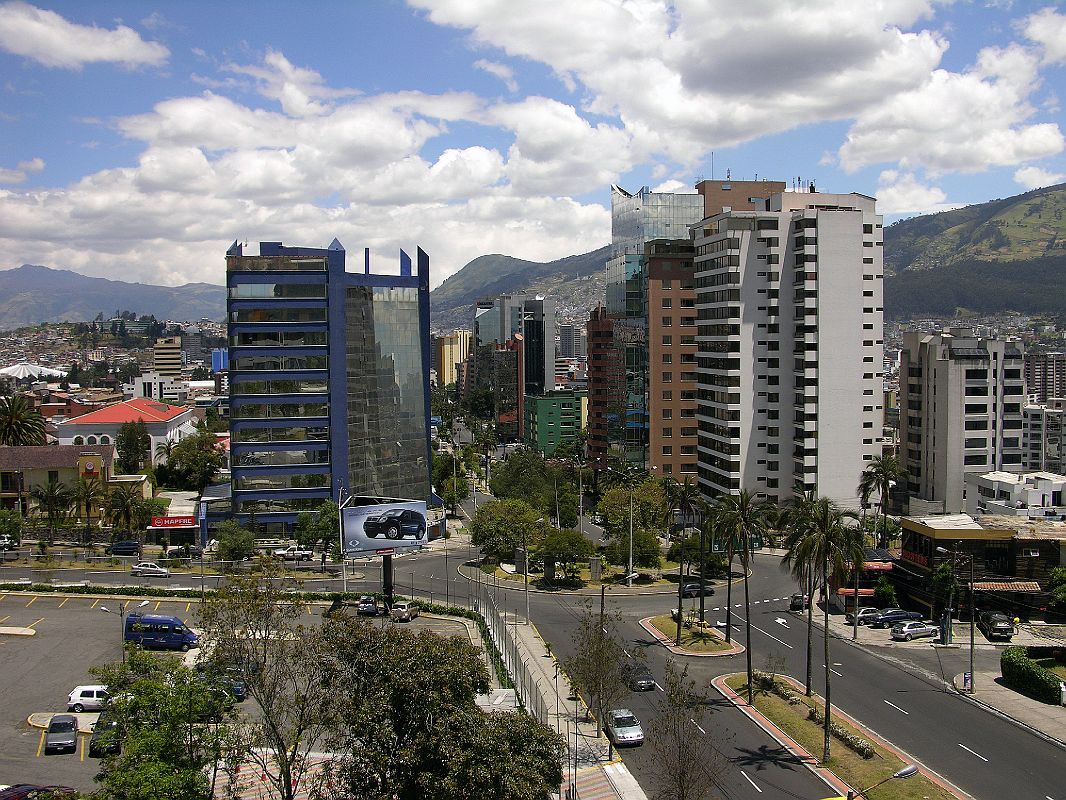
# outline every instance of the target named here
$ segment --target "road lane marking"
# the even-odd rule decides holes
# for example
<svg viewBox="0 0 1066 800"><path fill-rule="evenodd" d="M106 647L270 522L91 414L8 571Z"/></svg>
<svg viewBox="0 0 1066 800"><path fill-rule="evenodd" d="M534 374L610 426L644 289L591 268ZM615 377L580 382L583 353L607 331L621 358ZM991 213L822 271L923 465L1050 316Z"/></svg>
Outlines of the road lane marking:
<svg viewBox="0 0 1066 800"><path fill-rule="evenodd" d="M990 760L962 744L959 742L959 746L963 749L979 758L986 763Z"/></svg>
<svg viewBox="0 0 1066 800"><path fill-rule="evenodd" d="M778 618L774 620L776 621L775 622L783 627L788 628L787 621L784 619Z"/></svg>
<svg viewBox="0 0 1066 800"><path fill-rule="evenodd" d="M787 643L759 627L753 624L752 623L751 627L756 630L768 636L783 645L790 649L794 649L793 646ZM747 622L742 617L741 620Z"/></svg>
<svg viewBox="0 0 1066 800"><path fill-rule="evenodd" d="M90 607L91 608L95 608L102 598L98 598L93 601L93 602Z"/></svg>
<svg viewBox="0 0 1066 800"><path fill-rule="evenodd" d="M744 770L741 770L741 773L751 785L757 792L762 793L763 790L750 778Z"/></svg>
<svg viewBox="0 0 1066 800"><path fill-rule="evenodd" d="M10 620L10 615L1 618L0 620L0 624L2 624L8 620L9 618Z"/></svg>
<svg viewBox="0 0 1066 800"><path fill-rule="evenodd" d="M44 745L46 733L46 729L42 729L36 755L38 758L42 756L41 755Z"/></svg>
<svg viewBox="0 0 1066 800"><path fill-rule="evenodd" d="M62 608L69 600L71 598L67 597L59 604L58 608Z"/></svg>
<svg viewBox="0 0 1066 800"><path fill-rule="evenodd" d="M157 601L155 604L153 611L158 611L160 604L161 601Z"/></svg>
<svg viewBox="0 0 1066 800"><path fill-rule="evenodd" d="M35 625L44 620L46 618L39 618L34 622L27 626L28 628L33 629Z"/></svg>
<svg viewBox="0 0 1066 800"><path fill-rule="evenodd" d="M34 596L26 605L27 608L33 604L39 597L40 596Z"/></svg>
<svg viewBox="0 0 1066 800"><path fill-rule="evenodd" d="M89 736L79 735L78 738L80 741L80 759L83 763L85 761L86 751L86 741Z"/></svg>
<svg viewBox="0 0 1066 800"><path fill-rule="evenodd" d="M692 723L701 733L702 734L706 735L706 731L693 719L689 718Z"/></svg>
<svg viewBox="0 0 1066 800"><path fill-rule="evenodd" d="M842 673L830 667L830 672L840 677L844 677ZM823 665L823 670L828 665Z"/></svg>
<svg viewBox="0 0 1066 800"><path fill-rule="evenodd" d="M189 612L191 605L191 601L187 603L185 611L187 613Z"/></svg>
<svg viewBox="0 0 1066 800"><path fill-rule="evenodd" d="M883 702L888 705L894 708L904 714L909 716L909 712L905 710L884 698Z"/></svg>

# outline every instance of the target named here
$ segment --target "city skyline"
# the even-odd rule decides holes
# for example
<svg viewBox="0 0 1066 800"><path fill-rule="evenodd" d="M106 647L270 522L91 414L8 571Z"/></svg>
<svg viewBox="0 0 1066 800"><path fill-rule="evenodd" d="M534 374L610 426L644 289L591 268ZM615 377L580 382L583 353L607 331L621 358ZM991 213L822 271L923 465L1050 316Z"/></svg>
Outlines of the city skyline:
<svg viewBox="0 0 1066 800"><path fill-rule="evenodd" d="M1059 6L1033 3L823 3L795 8L780 4L589 2L568 6L568 15L538 4L428 0L372 4L139 4L108 2L0 3L0 65L5 77L5 103L0 118L0 233L11 268L26 263L151 283L225 282L215 254L235 239L328 242L335 236L353 252L370 247L374 270L392 268L398 248L420 245L433 257L432 287L481 254L498 252L536 261L592 250L610 240L610 186L691 192L697 178L767 179L876 196L887 223L899 217L1004 197L1066 177L1061 97L1066 56L1066 15Z"/></svg>

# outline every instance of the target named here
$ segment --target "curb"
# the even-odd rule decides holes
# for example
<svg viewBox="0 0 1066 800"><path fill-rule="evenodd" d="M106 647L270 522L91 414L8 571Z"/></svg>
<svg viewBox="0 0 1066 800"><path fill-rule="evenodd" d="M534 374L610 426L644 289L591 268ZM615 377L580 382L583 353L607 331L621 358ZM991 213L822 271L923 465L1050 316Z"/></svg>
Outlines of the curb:
<svg viewBox="0 0 1066 800"><path fill-rule="evenodd" d="M7 626L9 627L0 627L0 635L19 636L26 637L35 636L36 632L34 629L26 627Z"/></svg>
<svg viewBox="0 0 1066 800"><path fill-rule="evenodd" d="M67 711L56 711L54 712L35 712L30 714L27 719L27 725L42 730L47 729L52 717L58 714L68 714L78 719L78 733L87 735L92 732L99 716L99 712L83 712L79 713Z"/></svg>
<svg viewBox="0 0 1066 800"><path fill-rule="evenodd" d="M791 738L728 686L725 682L731 675L723 675L712 679L711 683L723 696L796 757L816 775L836 791L846 795L851 787L826 767L817 766L820 762L805 749ZM839 708L834 708L833 714L845 720L854 728L905 763L919 765L921 774L959 800L966 800L972 796L959 789L924 764L879 735ZM802 684L790 676L778 675L780 679L785 680L801 693L805 690ZM818 693L811 696L822 702L824 709L824 700ZM733 673L738 676L744 673Z"/></svg>
<svg viewBox="0 0 1066 800"><path fill-rule="evenodd" d="M1008 721L1051 744L1066 749L1066 741L1061 740L1032 725L1009 714L961 688L963 672L952 677L952 685L955 691L964 699L1003 719Z"/></svg>
<svg viewBox="0 0 1066 800"><path fill-rule="evenodd" d="M640 626L655 637L660 644L675 654L688 657L719 657L732 656L745 652L746 648L738 642L734 641L730 642L732 649L726 651L710 652L694 652L678 646L667 636L650 622L654 617L647 617L639 621ZM725 641L717 631L712 628L709 633Z"/></svg>

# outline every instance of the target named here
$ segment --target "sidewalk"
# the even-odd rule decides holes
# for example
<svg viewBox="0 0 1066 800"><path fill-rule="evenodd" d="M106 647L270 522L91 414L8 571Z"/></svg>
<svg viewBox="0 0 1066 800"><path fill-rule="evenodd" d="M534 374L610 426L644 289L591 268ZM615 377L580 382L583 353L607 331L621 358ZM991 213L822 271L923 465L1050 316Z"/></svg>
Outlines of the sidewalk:
<svg viewBox="0 0 1066 800"><path fill-rule="evenodd" d="M992 671L977 671L974 683L975 691L972 695L963 690L963 673L956 675L953 680L955 689L969 697L974 701L1018 722L1031 729L1066 746L1066 707L1049 705L1030 698L1002 685L1000 673Z"/></svg>

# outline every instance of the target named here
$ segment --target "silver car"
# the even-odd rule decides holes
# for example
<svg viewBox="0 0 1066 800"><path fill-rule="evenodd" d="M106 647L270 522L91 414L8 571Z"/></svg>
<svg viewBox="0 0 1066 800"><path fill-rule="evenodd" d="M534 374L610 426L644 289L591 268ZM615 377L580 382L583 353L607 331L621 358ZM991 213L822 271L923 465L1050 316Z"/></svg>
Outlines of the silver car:
<svg viewBox="0 0 1066 800"><path fill-rule="evenodd" d="M616 746L629 745L637 746L644 742L644 735L641 725L633 713L627 709L616 709L608 713L606 729L608 737Z"/></svg>
<svg viewBox="0 0 1066 800"><path fill-rule="evenodd" d="M131 567L131 574L135 576L141 575L141 576L170 577L170 570L153 562L141 562Z"/></svg>
<svg viewBox="0 0 1066 800"><path fill-rule="evenodd" d="M45 735L44 753L49 754L76 751L77 747L78 724L76 717L70 714L57 714L52 716Z"/></svg>
<svg viewBox="0 0 1066 800"><path fill-rule="evenodd" d="M898 623L891 628L891 638L896 640L909 641L915 638L926 636L933 637L939 635L939 628L934 625L919 621L909 621Z"/></svg>
<svg viewBox="0 0 1066 800"><path fill-rule="evenodd" d="M416 603L405 601L398 601L391 607L390 615L393 620L409 622L419 615L419 607Z"/></svg>

